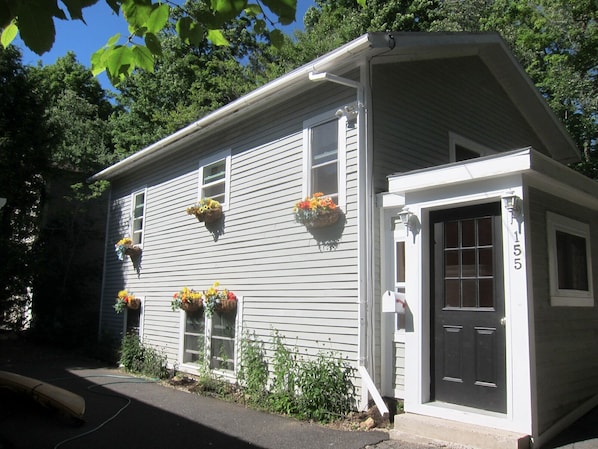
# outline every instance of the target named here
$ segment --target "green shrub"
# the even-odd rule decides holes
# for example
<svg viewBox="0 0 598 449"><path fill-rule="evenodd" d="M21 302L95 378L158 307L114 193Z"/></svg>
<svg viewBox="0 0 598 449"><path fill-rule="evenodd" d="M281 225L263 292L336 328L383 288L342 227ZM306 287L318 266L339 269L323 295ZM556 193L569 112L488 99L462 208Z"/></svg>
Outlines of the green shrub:
<svg viewBox="0 0 598 449"><path fill-rule="evenodd" d="M328 353L320 352L315 359L302 360L296 381L299 392L297 398L297 415L303 419L310 419L321 422L330 422L341 418L353 410L355 406L355 389L352 381L354 373L354 369L347 361L342 359L332 352Z"/></svg>
<svg viewBox="0 0 598 449"><path fill-rule="evenodd" d="M136 334L126 334L121 343L119 363L128 371L144 375L149 377L160 378L167 378L169 375L167 367L167 358L161 353L151 346L144 345Z"/></svg>

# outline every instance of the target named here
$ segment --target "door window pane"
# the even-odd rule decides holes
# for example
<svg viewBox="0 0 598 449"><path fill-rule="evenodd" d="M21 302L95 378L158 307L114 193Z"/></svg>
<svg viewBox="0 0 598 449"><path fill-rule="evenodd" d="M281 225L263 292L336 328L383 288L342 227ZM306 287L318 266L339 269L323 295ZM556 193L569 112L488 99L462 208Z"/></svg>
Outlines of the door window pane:
<svg viewBox="0 0 598 449"><path fill-rule="evenodd" d="M494 308L494 279L479 279L479 307L484 308Z"/></svg>
<svg viewBox="0 0 598 449"><path fill-rule="evenodd" d="M461 247L472 247L476 245L475 220L471 219L461 221Z"/></svg>
<svg viewBox="0 0 598 449"><path fill-rule="evenodd" d="M459 234L458 229L459 229L457 221L454 221L445 223L445 248L455 248L459 247Z"/></svg>
<svg viewBox="0 0 598 449"><path fill-rule="evenodd" d="M462 280L462 307L469 308L473 308L477 307L477 280Z"/></svg>
<svg viewBox="0 0 598 449"><path fill-rule="evenodd" d="M452 307L456 308L460 307L460 280L445 280L445 307Z"/></svg>

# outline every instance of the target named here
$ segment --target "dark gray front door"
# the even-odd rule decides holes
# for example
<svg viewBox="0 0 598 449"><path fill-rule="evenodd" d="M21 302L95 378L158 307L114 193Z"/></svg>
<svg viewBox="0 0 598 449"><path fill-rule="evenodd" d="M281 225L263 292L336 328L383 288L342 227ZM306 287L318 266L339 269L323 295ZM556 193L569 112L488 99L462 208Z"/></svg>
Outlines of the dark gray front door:
<svg viewBox="0 0 598 449"><path fill-rule="evenodd" d="M506 412L506 384L505 349L504 311L502 246L500 202L434 212L430 216L433 237L432 254L432 348L431 354L432 378L431 392L433 400L473 407L496 412Z"/></svg>

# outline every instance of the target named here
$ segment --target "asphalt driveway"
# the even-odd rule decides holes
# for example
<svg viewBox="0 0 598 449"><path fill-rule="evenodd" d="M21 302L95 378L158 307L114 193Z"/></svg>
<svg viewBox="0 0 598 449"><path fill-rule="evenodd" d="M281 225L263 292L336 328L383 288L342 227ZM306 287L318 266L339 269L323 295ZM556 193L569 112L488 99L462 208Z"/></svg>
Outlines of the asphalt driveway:
<svg viewBox="0 0 598 449"><path fill-rule="evenodd" d="M242 406L177 390L149 381L124 374L120 371L68 353L15 340L0 341L0 369L36 378L69 390L84 397L86 402L86 410L83 423L76 424L52 411L42 407L26 396L0 388L0 449L83 448L87 449L187 447L191 448L264 449L292 449L319 448L360 449L388 439L388 433L383 431L355 432L336 430L246 408Z"/></svg>

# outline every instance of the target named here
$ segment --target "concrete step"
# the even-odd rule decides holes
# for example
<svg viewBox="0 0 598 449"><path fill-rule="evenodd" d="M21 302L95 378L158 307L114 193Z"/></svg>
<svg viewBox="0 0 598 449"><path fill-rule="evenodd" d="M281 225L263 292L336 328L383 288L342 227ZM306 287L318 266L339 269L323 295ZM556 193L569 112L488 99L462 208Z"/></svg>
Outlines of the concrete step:
<svg viewBox="0 0 598 449"><path fill-rule="evenodd" d="M530 449L530 439L528 435L522 435L517 433L447 420L408 413L395 415L394 428L390 433L390 439L402 439L410 435L450 443L454 447L459 444L463 447L475 449Z"/></svg>

